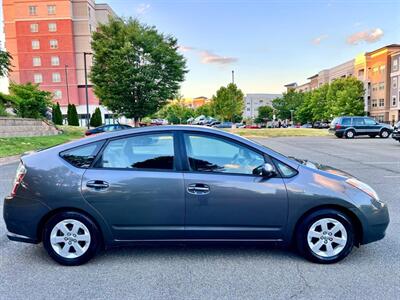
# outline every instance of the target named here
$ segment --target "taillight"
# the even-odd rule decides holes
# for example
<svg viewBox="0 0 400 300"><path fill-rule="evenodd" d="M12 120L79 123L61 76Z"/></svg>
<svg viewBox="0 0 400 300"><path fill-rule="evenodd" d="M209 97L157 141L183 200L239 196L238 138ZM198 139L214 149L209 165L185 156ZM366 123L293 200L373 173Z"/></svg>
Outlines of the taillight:
<svg viewBox="0 0 400 300"><path fill-rule="evenodd" d="M21 162L18 167L17 169L15 178L13 186L11 193L11 195L13 198L16 194L16 192L23 179L26 174L26 169L23 163Z"/></svg>
<svg viewBox="0 0 400 300"><path fill-rule="evenodd" d="M340 124L336 124L335 127L335 129L340 129L341 127L341 125Z"/></svg>

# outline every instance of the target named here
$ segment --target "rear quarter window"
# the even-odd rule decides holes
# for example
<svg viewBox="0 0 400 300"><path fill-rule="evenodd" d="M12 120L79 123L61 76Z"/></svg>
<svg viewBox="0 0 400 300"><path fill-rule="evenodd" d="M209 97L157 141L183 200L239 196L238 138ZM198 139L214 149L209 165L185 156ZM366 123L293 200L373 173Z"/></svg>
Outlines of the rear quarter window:
<svg viewBox="0 0 400 300"><path fill-rule="evenodd" d="M342 125L351 125L351 118L343 118L341 124Z"/></svg>
<svg viewBox="0 0 400 300"><path fill-rule="evenodd" d="M61 152L60 155L63 159L72 165L79 168L89 168L92 163L96 157L96 156L104 142L102 140L101 142L97 142L74 148Z"/></svg>

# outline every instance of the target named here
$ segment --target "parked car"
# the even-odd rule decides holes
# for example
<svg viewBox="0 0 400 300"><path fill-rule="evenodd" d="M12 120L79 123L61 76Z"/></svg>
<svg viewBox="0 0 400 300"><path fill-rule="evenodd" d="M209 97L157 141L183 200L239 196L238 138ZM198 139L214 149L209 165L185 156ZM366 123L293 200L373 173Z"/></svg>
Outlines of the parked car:
<svg viewBox="0 0 400 300"><path fill-rule="evenodd" d="M252 124L250 125L246 125L245 128L250 129L260 129L260 126L256 124Z"/></svg>
<svg viewBox="0 0 400 300"><path fill-rule="evenodd" d="M232 122L220 122L222 123L213 126L211 127L218 128L232 128L233 124Z"/></svg>
<svg viewBox="0 0 400 300"><path fill-rule="evenodd" d="M300 127L303 128L313 128L312 124L311 123L307 123L305 124L304 124Z"/></svg>
<svg viewBox="0 0 400 300"><path fill-rule="evenodd" d="M118 124L110 124L108 125L104 125L97 127L93 129L90 129L85 132L85 135L88 136L95 134L104 133L104 132L117 131L127 129L133 128L132 127L128 125Z"/></svg>
<svg viewBox="0 0 400 300"><path fill-rule="evenodd" d="M309 260L320 263L334 263L346 257L354 247L382 239L389 222L388 209L372 188L344 172L325 166L298 159L291 159L245 138L207 127L181 126L163 126L159 127L145 127L98 135L58 146L22 157L10 196L5 198L3 214L10 240L34 243L42 242L49 255L60 264L77 265L87 262L102 248L152 242L212 242L235 241L243 243L256 242L269 242L285 246L294 243L301 254Z"/></svg>
<svg viewBox="0 0 400 300"><path fill-rule="evenodd" d="M400 142L400 122L398 122L394 127L393 133L392 134L392 138Z"/></svg>
<svg viewBox="0 0 400 300"><path fill-rule="evenodd" d="M390 125L386 124L380 123L371 118L367 117L362 117L345 116L341 117L338 117L333 120L330 125L329 131L334 134L339 138L345 137L350 139L361 135L367 135L373 138L379 135L382 138L388 138L393 130Z"/></svg>
<svg viewBox="0 0 400 300"><path fill-rule="evenodd" d="M322 129L328 129L330 126L330 124L325 122L318 121L316 122L312 125L313 128Z"/></svg>
<svg viewBox="0 0 400 300"><path fill-rule="evenodd" d="M208 122L207 126L212 127L213 127L220 124L222 122L217 121L213 121L209 123Z"/></svg>

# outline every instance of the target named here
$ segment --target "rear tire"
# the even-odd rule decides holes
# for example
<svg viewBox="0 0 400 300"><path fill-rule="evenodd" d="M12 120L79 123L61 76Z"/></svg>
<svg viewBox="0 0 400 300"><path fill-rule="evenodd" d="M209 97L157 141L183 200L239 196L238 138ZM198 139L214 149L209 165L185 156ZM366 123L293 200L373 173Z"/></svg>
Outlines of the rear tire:
<svg viewBox="0 0 400 300"><path fill-rule="evenodd" d="M380 137L383 138L388 138L390 136L390 132L386 129L382 129L380 133Z"/></svg>
<svg viewBox="0 0 400 300"><path fill-rule="evenodd" d="M334 209L321 209L310 214L303 219L299 225L296 232L296 243L298 252L307 259L313 262L323 264L328 264L335 263L345 258L352 250L355 238L354 235L354 227L349 217L343 213Z"/></svg>
<svg viewBox="0 0 400 300"><path fill-rule="evenodd" d="M101 242L101 236L100 231L95 223L89 218L83 214L76 212L61 212L51 217L45 224L43 232L43 244L50 257L60 264L68 266L74 266L81 265L93 258L100 248Z"/></svg>
<svg viewBox="0 0 400 300"><path fill-rule="evenodd" d="M353 130L349 130L345 132L345 135L346 139L353 139L355 135L355 131Z"/></svg>

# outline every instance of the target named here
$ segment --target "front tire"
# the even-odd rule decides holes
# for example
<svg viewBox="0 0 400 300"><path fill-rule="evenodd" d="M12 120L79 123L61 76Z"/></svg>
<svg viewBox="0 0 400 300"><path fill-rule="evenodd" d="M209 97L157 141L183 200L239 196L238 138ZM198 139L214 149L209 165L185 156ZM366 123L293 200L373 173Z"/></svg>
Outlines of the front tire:
<svg viewBox="0 0 400 300"><path fill-rule="evenodd" d="M382 129L380 133L380 137L383 138L388 138L390 136L390 132L388 130L384 129Z"/></svg>
<svg viewBox="0 0 400 300"><path fill-rule="evenodd" d="M297 248L300 254L307 259L313 262L324 264L328 264L335 263L345 258L351 251L354 245L354 227L349 217L342 212L332 209L323 209L312 213L305 217L298 226L296 234L296 241Z"/></svg>
<svg viewBox="0 0 400 300"><path fill-rule="evenodd" d="M75 212L61 212L51 217L45 224L43 232L43 244L50 257L60 264L68 266L75 266L83 264L90 260L97 252L100 248L101 242L101 237L100 232L96 224L89 218L83 214Z"/></svg>

